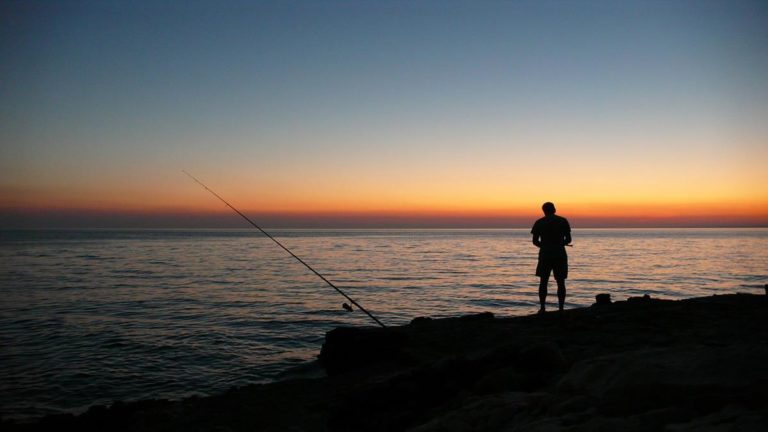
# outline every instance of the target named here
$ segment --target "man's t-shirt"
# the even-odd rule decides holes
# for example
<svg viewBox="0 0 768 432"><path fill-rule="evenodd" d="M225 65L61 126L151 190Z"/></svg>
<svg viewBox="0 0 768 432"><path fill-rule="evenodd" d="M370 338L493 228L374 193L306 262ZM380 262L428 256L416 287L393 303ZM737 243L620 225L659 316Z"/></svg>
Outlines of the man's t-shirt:
<svg viewBox="0 0 768 432"><path fill-rule="evenodd" d="M548 215L537 220L533 226L531 233L535 236L540 237L541 245L539 253L539 258L563 258L567 257L565 247L566 241L566 237L570 237L570 226L566 218L555 215Z"/></svg>

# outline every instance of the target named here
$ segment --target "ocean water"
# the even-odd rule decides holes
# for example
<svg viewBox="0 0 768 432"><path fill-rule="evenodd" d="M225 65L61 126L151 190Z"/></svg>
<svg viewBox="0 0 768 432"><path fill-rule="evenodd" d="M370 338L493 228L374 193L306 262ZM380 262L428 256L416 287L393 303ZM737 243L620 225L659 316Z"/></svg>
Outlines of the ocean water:
<svg viewBox="0 0 768 432"><path fill-rule="evenodd" d="M326 331L341 325L376 325L360 311L347 312L340 306L346 300L264 236L253 230L93 230L89 231L0 231L0 412L5 417L21 417L63 412L79 412L91 405L144 398L176 398L220 392L231 386L270 381L290 367L316 358ZM528 230L294 230L273 232L277 238L388 325L404 324L419 316L445 317L487 311L500 316L531 314L537 310L536 248L531 245ZM768 278L768 229L597 229L573 231L574 247L568 249L570 266L567 308L591 305L597 293L610 293L615 301L646 294L663 298L682 298L734 292L762 293ZM551 308L557 302L551 288Z"/></svg>

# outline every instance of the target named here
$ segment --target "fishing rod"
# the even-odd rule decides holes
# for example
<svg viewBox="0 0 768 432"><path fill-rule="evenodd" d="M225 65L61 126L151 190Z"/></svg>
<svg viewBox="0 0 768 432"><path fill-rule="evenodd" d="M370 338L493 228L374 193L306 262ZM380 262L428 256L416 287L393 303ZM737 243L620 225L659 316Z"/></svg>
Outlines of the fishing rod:
<svg viewBox="0 0 768 432"><path fill-rule="evenodd" d="M249 223L274 242L325 282L343 296L367 315L383 328L387 328L384 324L360 304L345 293L339 288L285 246L255 223L249 218L196 178L184 170L181 171L225 204ZM348 310L352 310L345 302L343 306Z"/></svg>

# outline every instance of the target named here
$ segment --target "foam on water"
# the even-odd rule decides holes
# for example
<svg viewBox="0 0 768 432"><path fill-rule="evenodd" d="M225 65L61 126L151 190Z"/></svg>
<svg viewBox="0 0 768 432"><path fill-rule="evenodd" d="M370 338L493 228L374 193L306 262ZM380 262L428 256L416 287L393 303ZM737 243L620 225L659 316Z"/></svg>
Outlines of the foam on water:
<svg viewBox="0 0 768 432"><path fill-rule="evenodd" d="M326 331L340 325L372 325L362 312L347 313L340 307L344 299L259 233L246 230L219 231L150 230L106 231L0 231L0 409L4 416L17 417L83 409L92 404L152 397L178 398L191 394L211 394L235 385L268 381L284 368L315 358ZM418 315L441 317L488 311L503 316L533 313L537 308L536 253L527 230L295 230L274 233L289 247L390 325L405 324ZM611 293L615 300L648 293L654 297L679 298L734 292L760 292L768 277L768 229L640 229L632 230L575 230L573 248L569 250L570 271L568 307L589 306L597 293Z"/></svg>

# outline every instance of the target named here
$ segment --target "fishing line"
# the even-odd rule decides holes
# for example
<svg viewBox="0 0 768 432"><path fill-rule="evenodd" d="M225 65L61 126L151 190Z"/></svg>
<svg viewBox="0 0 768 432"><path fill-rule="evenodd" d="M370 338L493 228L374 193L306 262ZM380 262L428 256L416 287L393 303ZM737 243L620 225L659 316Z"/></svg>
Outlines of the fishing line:
<svg viewBox="0 0 768 432"><path fill-rule="evenodd" d="M350 297L339 288L295 254L271 235L260 227L249 218L196 178L186 171L181 171L225 204L249 223L274 242L325 282L348 300L371 318L379 325L384 328L386 327L383 323L356 301ZM345 309L350 310L351 308L348 309L348 305L344 303Z"/></svg>

